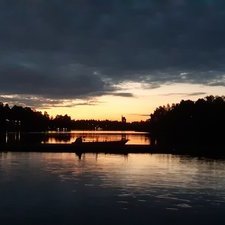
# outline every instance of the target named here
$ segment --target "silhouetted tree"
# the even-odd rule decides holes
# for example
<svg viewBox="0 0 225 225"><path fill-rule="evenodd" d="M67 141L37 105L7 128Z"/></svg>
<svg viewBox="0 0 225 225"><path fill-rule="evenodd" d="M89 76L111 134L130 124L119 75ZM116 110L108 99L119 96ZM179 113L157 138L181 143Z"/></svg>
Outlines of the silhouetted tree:
<svg viewBox="0 0 225 225"><path fill-rule="evenodd" d="M64 130L62 129L69 130L73 129L76 130L94 130L98 129L107 130L138 130L147 131L149 123L146 121L127 123L129 122L123 123L121 121L99 120L72 120L70 116L66 115L58 115L54 118L49 116L47 112L41 113L43 112L35 111L28 107L16 106L16 105L10 108L7 104L0 103L0 132L11 131L36 131L59 130Z"/></svg>
<svg viewBox="0 0 225 225"><path fill-rule="evenodd" d="M175 148L192 147L192 146L209 148L207 147L212 146L225 146L223 139L223 130L225 126L225 97L213 96L207 96L204 98L199 99L195 102L188 100L184 101L183 99L179 104L173 105L170 107L159 107L150 115L149 126L149 130L152 137L157 140L158 144L162 146L167 146Z"/></svg>

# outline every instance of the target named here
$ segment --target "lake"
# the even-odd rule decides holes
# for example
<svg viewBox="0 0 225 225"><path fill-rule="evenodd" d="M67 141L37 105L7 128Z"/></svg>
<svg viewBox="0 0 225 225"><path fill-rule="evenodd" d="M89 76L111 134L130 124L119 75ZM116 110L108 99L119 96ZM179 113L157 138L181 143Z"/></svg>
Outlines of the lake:
<svg viewBox="0 0 225 225"><path fill-rule="evenodd" d="M121 224L125 225L158 224L225 224L225 160L165 154L131 154L127 156L104 154L83 154L80 158L72 153L19 153L1 152L0 157L0 220L3 225L66 225L79 224L110 225Z"/></svg>
<svg viewBox="0 0 225 225"><path fill-rule="evenodd" d="M54 132L32 132L22 133L18 132L18 133L13 132L4 134L1 135L0 139L0 143L8 143L23 142L30 143L28 142L37 143L71 143L75 141L77 137L82 136L85 141L104 141L119 140L123 138L125 138L129 140L127 143L128 145L131 144L147 145L150 144L150 138L148 133L146 132L124 131L76 131L62 132L58 132L52 131Z"/></svg>

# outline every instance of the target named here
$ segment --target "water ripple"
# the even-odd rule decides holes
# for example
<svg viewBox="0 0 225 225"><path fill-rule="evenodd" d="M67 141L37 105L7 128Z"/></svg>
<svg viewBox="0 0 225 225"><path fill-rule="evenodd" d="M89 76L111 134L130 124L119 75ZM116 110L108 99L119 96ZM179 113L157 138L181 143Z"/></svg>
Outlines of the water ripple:
<svg viewBox="0 0 225 225"><path fill-rule="evenodd" d="M115 212L117 216L125 213L135 219L134 215L136 211L144 217L154 217L156 212L181 213L191 211L204 214L206 217L212 211L222 214L222 210L225 206L225 161L221 160L217 161L213 159L201 159L181 156L141 154L135 155L131 154L126 158L116 155L109 155L99 154L97 158L95 154L86 154L80 159L73 154L52 154L34 153L32 154L20 153L0 155L0 184L1 198L0 213L9 207L15 216L17 207L34 214L34 211L43 211L43 206L46 211L53 209L54 213L62 216L62 212L69 217L73 217L75 212L79 212L77 216L86 214L92 216L100 212L104 215L110 216L109 212Z"/></svg>

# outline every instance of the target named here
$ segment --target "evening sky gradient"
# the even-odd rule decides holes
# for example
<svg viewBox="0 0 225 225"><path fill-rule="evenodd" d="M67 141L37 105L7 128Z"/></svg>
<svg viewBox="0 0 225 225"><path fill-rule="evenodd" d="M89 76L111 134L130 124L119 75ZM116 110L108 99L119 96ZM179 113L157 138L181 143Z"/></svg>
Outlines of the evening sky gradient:
<svg viewBox="0 0 225 225"><path fill-rule="evenodd" d="M150 93L153 89L162 96L172 96L176 94L188 97L193 96L202 96L206 94L224 94L225 78L225 0L102 0L1 0L0 7L0 101L16 104L20 104L38 108L52 109L57 106L66 108L86 106L95 107L108 101L131 101L135 105L136 100L142 101L137 90ZM174 89L161 93L161 88L171 85L189 87L205 87L194 89L190 88L178 90ZM148 113L150 108L146 108L144 111ZM151 95L149 95L149 105L151 102ZM213 92L206 92L212 88Z"/></svg>

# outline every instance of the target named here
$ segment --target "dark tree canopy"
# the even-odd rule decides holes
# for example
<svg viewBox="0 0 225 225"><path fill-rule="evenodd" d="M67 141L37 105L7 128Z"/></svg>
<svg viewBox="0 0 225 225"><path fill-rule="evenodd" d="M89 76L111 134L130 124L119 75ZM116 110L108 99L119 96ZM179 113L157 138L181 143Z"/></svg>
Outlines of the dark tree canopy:
<svg viewBox="0 0 225 225"><path fill-rule="evenodd" d="M174 104L171 106L161 106L156 109L153 114L150 115L149 130L152 137L159 145L164 146L168 146L176 148L193 147L194 146L198 148L199 146L207 148L208 147L224 147L223 131L225 126L225 97L215 96L207 96L207 97L196 100L198 101L185 100L187 101L182 100L179 104Z"/></svg>
<svg viewBox="0 0 225 225"><path fill-rule="evenodd" d="M14 106L10 108L7 104L0 103L0 132L11 131L37 131L60 130L94 130L98 129L105 130L138 130L143 131L143 130L147 131L148 127L148 122L146 121L135 122L129 123L120 121L100 120L73 120L70 116L66 115L56 115L55 118L50 117L47 112L42 113L34 110L28 107Z"/></svg>

